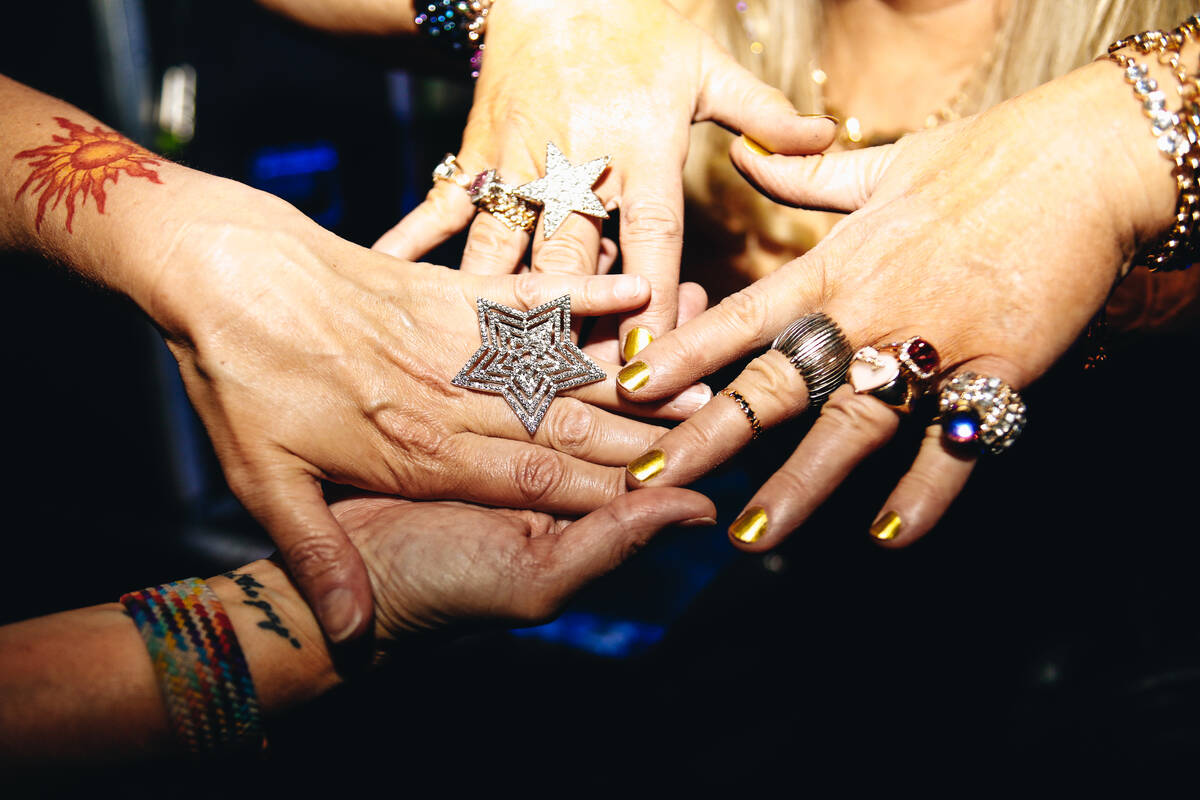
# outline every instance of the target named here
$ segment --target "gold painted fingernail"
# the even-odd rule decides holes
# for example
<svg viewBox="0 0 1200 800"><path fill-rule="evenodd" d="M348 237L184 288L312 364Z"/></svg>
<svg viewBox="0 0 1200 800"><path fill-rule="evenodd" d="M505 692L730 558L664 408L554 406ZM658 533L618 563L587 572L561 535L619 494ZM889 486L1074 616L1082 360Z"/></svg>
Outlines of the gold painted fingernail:
<svg viewBox="0 0 1200 800"><path fill-rule="evenodd" d="M627 467L628 472L639 481L644 482L659 474L665 466L665 453L658 449L651 449L629 463Z"/></svg>
<svg viewBox="0 0 1200 800"><path fill-rule="evenodd" d="M654 337L650 331L641 327L633 327L626 335L623 346L623 356L625 361L629 361L633 358L642 350L653 341Z"/></svg>
<svg viewBox="0 0 1200 800"><path fill-rule="evenodd" d="M641 361L636 361L628 364L618 373L617 382L621 387L630 392L635 392L644 386L650 378L650 369L647 364Z"/></svg>
<svg viewBox="0 0 1200 800"><path fill-rule="evenodd" d="M744 543L752 543L758 540L765 532L768 520L765 510L756 507L745 510L731 525L729 531L733 537Z"/></svg>
<svg viewBox="0 0 1200 800"><path fill-rule="evenodd" d="M744 145L752 152L758 155L767 156L773 155L773 153L755 140L744 134L741 134L741 139Z"/></svg>
<svg viewBox="0 0 1200 800"><path fill-rule="evenodd" d="M869 532L871 536L880 541L888 541L892 540L899 534L902 525L902 521L899 515L893 511L889 511L869 527Z"/></svg>

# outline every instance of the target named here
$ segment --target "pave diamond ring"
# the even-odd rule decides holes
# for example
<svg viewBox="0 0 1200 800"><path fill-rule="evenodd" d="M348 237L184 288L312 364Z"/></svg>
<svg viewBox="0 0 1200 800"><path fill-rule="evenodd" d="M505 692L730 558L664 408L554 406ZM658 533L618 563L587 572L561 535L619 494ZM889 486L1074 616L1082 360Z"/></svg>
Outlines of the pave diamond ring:
<svg viewBox="0 0 1200 800"><path fill-rule="evenodd" d="M986 376L967 371L955 375L939 393L939 417L945 437L954 444L975 446L990 454L1003 453L1019 436L1026 425L1026 406L1019 394L1008 384L999 378Z"/></svg>

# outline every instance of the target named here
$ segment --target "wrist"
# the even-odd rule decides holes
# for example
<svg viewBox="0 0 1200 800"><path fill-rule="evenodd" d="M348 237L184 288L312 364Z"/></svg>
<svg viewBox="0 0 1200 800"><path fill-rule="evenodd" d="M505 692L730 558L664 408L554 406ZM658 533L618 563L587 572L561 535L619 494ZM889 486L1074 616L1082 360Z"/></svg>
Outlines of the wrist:
<svg viewBox="0 0 1200 800"><path fill-rule="evenodd" d="M206 581L220 600L236 634L251 673L263 712L269 714L304 703L339 685L342 681L334 666L330 651L315 617L298 590L284 570L272 561L260 560Z"/></svg>

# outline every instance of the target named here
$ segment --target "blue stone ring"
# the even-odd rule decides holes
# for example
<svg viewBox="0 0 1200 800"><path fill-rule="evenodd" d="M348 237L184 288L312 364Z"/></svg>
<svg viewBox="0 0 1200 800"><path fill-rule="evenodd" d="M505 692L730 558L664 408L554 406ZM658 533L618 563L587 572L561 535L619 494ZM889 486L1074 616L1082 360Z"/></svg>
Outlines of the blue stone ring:
<svg viewBox="0 0 1200 800"><path fill-rule="evenodd" d="M998 454L1007 450L1020 435L1027 421L1025 404L1018 392L1001 379L967 371L954 375L938 395L939 417L945 439L957 446L973 447L990 454Z"/></svg>

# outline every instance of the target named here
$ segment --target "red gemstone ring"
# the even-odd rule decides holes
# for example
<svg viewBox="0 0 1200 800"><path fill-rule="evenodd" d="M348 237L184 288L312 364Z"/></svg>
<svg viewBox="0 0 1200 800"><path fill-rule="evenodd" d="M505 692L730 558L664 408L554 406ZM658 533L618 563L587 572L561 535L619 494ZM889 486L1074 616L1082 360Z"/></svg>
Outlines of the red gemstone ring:
<svg viewBox="0 0 1200 800"><path fill-rule="evenodd" d="M856 393L870 394L901 413L909 413L914 403L929 390L931 380L940 369L940 357L932 344L920 337L912 337L906 340L873 347L865 347L856 352L847 371L847 379Z"/></svg>

